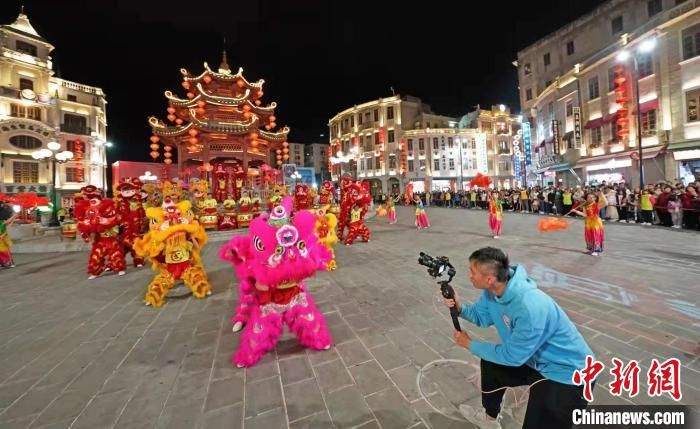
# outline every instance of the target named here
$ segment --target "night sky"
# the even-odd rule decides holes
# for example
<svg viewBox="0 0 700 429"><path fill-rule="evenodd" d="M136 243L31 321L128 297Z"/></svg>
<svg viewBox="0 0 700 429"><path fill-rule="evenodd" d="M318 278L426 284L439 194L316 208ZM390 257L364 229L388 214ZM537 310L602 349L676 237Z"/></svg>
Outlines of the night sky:
<svg viewBox="0 0 700 429"><path fill-rule="evenodd" d="M154 0L31 1L2 0L0 23L13 23L22 4L35 30L57 48L53 52L54 67L64 79L102 87L107 96L108 139L116 144L108 159L148 160L149 114L165 118L167 105L162 91L170 89L184 97L179 69L183 67L198 75L205 60L215 70L220 63L224 37L232 71L242 66L247 80L266 79L264 102L277 101L277 124L291 126L290 142L327 142L327 120L338 112L358 103L391 95L391 90L420 97L437 113L457 116L472 110L477 103L486 106L503 102L518 111L517 74L513 64L517 51L597 6L602 0L542 0L527 2L409 1L335 1L325 0L253 1L168 1Z"/></svg>

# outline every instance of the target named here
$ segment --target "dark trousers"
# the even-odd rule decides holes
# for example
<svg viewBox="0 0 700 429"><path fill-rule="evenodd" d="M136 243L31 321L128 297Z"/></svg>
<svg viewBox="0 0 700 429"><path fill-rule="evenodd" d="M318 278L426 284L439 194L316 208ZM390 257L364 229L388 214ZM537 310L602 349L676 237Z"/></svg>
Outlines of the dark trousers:
<svg viewBox="0 0 700 429"><path fill-rule="evenodd" d="M650 223L652 222L652 218L653 212L652 210L642 210L641 213L642 222L645 223Z"/></svg>
<svg viewBox="0 0 700 429"><path fill-rule="evenodd" d="M621 206L617 209L619 209L619 218L622 222L622 220L627 221L628 219L628 208L624 206Z"/></svg>
<svg viewBox="0 0 700 429"><path fill-rule="evenodd" d="M569 213L568 215L570 216L575 214L568 212L572 209L572 205L563 205L562 208L562 213L559 214L563 215Z"/></svg>
<svg viewBox="0 0 700 429"><path fill-rule="evenodd" d="M522 429L539 429L544 428L567 429L572 427L572 410L577 409L585 409L589 403L582 397L583 387L564 384L549 380L539 382L530 388L527 408ZM544 378L539 372L525 365L518 367L505 366L486 361L481 359L481 391L488 392L506 386L513 387L530 385ZM482 404L487 414L492 417L497 417L500 411L502 401L506 388L496 392L482 395Z"/></svg>
<svg viewBox="0 0 700 429"><path fill-rule="evenodd" d="M698 221L698 212L694 210L686 209L683 212L683 217L685 228L693 230L697 229Z"/></svg>

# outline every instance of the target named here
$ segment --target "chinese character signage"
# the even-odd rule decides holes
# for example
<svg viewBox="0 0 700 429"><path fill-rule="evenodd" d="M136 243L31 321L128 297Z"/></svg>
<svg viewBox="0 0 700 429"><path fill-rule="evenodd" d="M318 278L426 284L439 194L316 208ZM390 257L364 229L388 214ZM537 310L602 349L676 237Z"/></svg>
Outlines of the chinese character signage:
<svg viewBox="0 0 700 429"><path fill-rule="evenodd" d="M574 127L574 148L580 148L582 144L582 137L581 116L580 107L573 107Z"/></svg>
<svg viewBox="0 0 700 429"><path fill-rule="evenodd" d="M552 134L553 142L554 154L559 155L560 153L560 144L559 125L559 121L557 120L552 120Z"/></svg>
<svg viewBox="0 0 700 429"><path fill-rule="evenodd" d="M521 177L521 161L520 157L516 154L513 155L514 176L518 179Z"/></svg>
<svg viewBox="0 0 700 429"><path fill-rule="evenodd" d="M531 142L531 130L529 122L522 122L522 137L523 145L525 156L525 161L526 165L532 165Z"/></svg>
<svg viewBox="0 0 700 429"><path fill-rule="evenodd" d="M476 144L477 142L477 171L483 174L488 174L488 164L487 149L486 134L481 133L477 135Z"/></svg>

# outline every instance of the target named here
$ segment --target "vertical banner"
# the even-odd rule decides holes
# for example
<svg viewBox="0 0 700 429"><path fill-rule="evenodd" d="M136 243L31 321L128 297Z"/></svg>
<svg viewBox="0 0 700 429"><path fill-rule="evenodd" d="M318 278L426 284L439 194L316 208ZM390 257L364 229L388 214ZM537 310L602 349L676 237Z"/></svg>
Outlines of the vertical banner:
<svg viewBox="0 0 700 429"><path fill-rule="evenodd" d="M477 171L483 174L488 174L488 166L487 149L486 134L480 132L477 136Z"/></svg>
<svg viewBox="0 0 700 429"><path fill-rule="evenodd" d="M516 180L520 180L522 174L521 167L521 161L520 157L516 154L513 155L514 176Z"/></svg>
<svg viewBox="0 0 700 429"><path fill-rule="evenodd" d="M532 165L531 144L531 130L529 122L522 122L522 137L524 149L525 157L525 161L526 165Z"/></svg>
<svg viewBox="0 0 700 429"><path fill-rule="evenodd" d="M574 148L578 149L582 146L581 123L581 116L580 107L576 106L577 107L573 107L574 127Z"/></svg>
<svg viewBox="0 0 700 429"><path fill-rule="evenodd" d="M557 120L552 120L551 127L552 125L552 132L553 144L554 154L559 155L560 153L560 144L559 125L559 121Z"/></svg>

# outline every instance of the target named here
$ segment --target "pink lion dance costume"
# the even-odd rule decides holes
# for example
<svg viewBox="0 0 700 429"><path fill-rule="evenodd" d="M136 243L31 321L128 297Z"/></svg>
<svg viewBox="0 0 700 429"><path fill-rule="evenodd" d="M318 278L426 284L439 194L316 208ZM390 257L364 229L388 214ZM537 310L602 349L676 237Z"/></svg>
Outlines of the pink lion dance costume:
<svg viewBox="0 0 700 429"><path fill-rule="evenodd" d="M240 302L232 322L246 323L239 348L233 356L232 361L237 367L250 367L259 361L265 353L273 349L283 331L284 322L296 336L303 346L319 350L328 349L332 342L324 317L316 307L303 282L317 271L325 270L325 265L331 261L331 254L318 240L315 234L315 216L307 211L298 212L292 217L293 204L291 197L285 197L281 204L275 207L270 214L264 213L250 223L249 236L236 236L220 250L220 257L234 264L239 280Z"/></svg>

